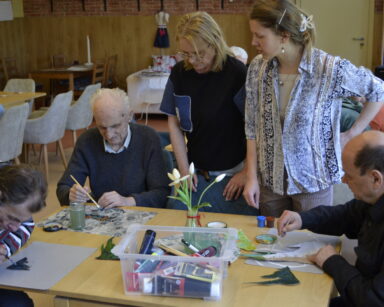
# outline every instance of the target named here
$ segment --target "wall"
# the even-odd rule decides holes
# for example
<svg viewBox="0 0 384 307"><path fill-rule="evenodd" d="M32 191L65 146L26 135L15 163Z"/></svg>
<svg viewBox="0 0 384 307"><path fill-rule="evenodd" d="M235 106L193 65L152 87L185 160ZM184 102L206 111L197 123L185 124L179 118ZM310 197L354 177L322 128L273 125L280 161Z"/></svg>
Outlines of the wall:
<svg viewBox="0 0 384 307"><path fill-rule="evenodd" d="M137 8L137 0L107 0L107 11L104 11L104 0L84 0L84 11L82 6L83 0L53 0L53 11L51 11L50 0L24 0L24 18L17 18L12 21L0 22L0 57L13 56L17 58L20 70L26 74L30 71L40 68L49 67L51 54L65 54L68 61L78 60L80 62L86 62L86 34L90 35L92 47L92 60L103 59L107 55L118 54L117 80L120 87L126 88L125 79L127 75L151 65L151 55L160 53L171 54L175 53L176 49L174 37L176 23L180 15L195 10L196 1L186 0L163 0L165 10L170 13L170 22L168 28L171 40L171 48L164 50L152 47L156 28L154 15L160 8L160 0L140 0L140 12ZM253 0L224 0L224 9L221 9L221 0L199 0L199 8L212 14L222 28L229 45L236 45L241 46L247 50L251 58L255 55L255 51L252 47L248 24L248 13L252 5ZM373 67L381 63L381 55L383 0L376 0L373 63Z"/></svg>

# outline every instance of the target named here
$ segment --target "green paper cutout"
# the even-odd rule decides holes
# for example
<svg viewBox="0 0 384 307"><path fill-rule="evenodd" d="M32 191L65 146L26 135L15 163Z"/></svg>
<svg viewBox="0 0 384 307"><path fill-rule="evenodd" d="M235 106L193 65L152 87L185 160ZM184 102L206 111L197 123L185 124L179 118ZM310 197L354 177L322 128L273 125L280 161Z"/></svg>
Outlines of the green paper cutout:
<svg viewBox="0 0 384 307"><path fill-rule="evenodd" d="M285 268L280 269L271 274L261 276L262 278L267 279L272 279L270 280L255 282L247 282L246 284L270 285L274 284L289 285L293 285L301 283L299 281L291 271L289 267L285 267Z"/></svg>
<svg viewBox="0 0 384 307"><path fill-rule="evenodd" d="M101 250L101 254L95 259L104 260L119 260L119 257L118 257L111 252L112 248L116 245L112 242L114 237L111 237L107 242L105 246L102 244L100 250Z"/></svg>
<svg viewBox="0 0 384 307"><path fill-rule="evenodd" d="M248 238L242 230L239 230L238 232L238 236L237 247L244 250L249 251L253 251L256 247Z"/></svg>

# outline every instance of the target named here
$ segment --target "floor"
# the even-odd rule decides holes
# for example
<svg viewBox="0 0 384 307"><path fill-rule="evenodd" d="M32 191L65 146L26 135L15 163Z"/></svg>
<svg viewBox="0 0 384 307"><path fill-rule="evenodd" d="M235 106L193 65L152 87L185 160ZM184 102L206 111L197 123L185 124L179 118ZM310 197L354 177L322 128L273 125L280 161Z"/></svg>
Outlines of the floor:
<svg viewBox="0 0 384 307"><path fill-rule="evenodd" d="M50 215L60 208L55 192L57 183L61 176L64 170L64 168L59 155L56 155L55 145L51 144L49 147L49 176L47 204L46 208L34 216L35 220L40 220ZM334 187L334 204L339 204L344 203L353 197L352 193L346 185L341 184ZM150 126L156 130L161 132L168 131L167 121L165 116L161 115L150 115L148 126ZM35 303L35 307L49 307L53 306L53 296L34 293L29 293ZM354 240L343 239L343 248L342 252L349 261L353 262L354 258L353 248L356 244ZM66 157L68 162L73 149L72 134L67 131L63 141L63 145ZM31 153L31 162L38 165L38 155L34 156ZM144 124L144 120L137 119L138 123Z"/></svg>

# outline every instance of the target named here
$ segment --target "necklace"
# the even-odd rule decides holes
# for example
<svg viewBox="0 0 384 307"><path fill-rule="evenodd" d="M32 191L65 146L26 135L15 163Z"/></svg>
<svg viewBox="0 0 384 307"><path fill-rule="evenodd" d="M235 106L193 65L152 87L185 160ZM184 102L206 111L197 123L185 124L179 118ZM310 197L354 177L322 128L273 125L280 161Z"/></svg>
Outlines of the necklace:
<svg viewBox="0 0 384 307"><path fill-rule="evenodd" d="M285 84L290 83L296 79L297 75L298 74L279 74L279 78L278 83L280 87L284 86Z"/></svg>

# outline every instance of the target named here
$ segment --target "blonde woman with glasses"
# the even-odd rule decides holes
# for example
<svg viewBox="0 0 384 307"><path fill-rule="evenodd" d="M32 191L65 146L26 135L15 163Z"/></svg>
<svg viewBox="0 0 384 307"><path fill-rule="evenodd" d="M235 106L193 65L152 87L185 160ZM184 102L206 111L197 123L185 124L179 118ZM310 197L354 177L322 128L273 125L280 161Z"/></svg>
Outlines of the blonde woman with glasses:
<svg viewBox="0 0 384 307"><path fill-rule="evenodd" d="M340 183L342 174L341 149L348 140L361 133L380 109L384 100L384 83L365 68L355 66L347 60L327 53L312 46L314 42L314 27L313 16L309 16L288 0L256 0L250 15L250 28L252 35L252 43L260 53L251 63L248 72L246 90L247 94L245 118L247 141L247 183L243 194L249 205L260 209L262 215L279 216L286 209L304 211L320 205L333 205L333 184ZM351 96L366 97L371 103L366 104L358 119L348 131L340 134L340 116L342 99Z"/></svg>
<svg viewBox="0 0 384 307"><path fill-rule="evenodd" d="M193 197L197 199L206 186L218 175L224 172L227 176L223 181L215 185L205 196L203 202L211 202L212 208L203 208L207 211L244 214L256 214L257 210L246 205L245 201L241 195L245 184L244 162L246 149L243 118L244 108L246 69L245 65L234 58L224 39L221 29L211 16L203 11L183 15L177 26L176 40L179 48L179 55L183 60L174 67L169 78L160 109L167 114L171 140L179 169L182 176L188 174L189 164L193 161L197 172L192 181L195 193ZM170 200L168 208L185 209L184 205ZM186 135L187 145L184 139Z"/></svg>

